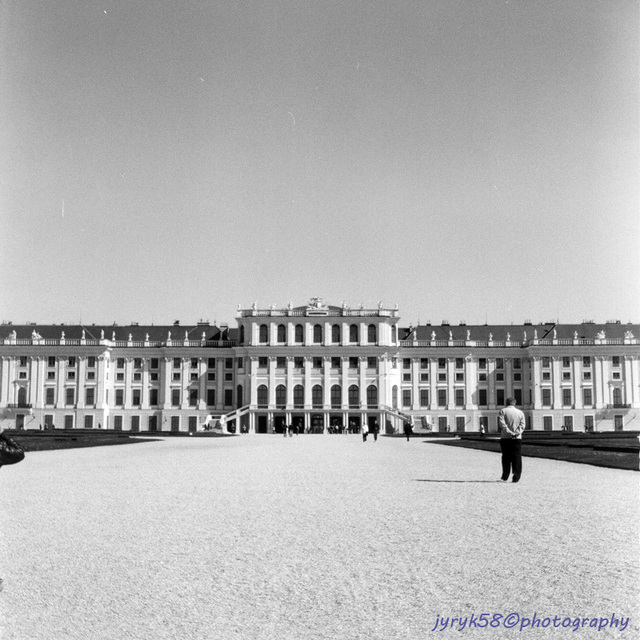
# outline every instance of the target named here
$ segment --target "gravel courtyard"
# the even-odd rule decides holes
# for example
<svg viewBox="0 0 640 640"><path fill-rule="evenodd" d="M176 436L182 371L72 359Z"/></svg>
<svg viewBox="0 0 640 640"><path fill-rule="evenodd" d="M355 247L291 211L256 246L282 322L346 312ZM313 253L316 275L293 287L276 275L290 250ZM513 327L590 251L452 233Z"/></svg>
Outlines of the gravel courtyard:
<svg viewBox="0 0 640 640"><path fill-rule="evenodd" d="M358 436L301 436L290 438L250 435L226 439L180 438L124 446L30 453L22 464L0 469L0 573L5 585L0 597L1 640L211 639L284 640L328 639L411 640L430 637L537 638L639 637L639 473L525 457L521 484L501 483L499 454L382 437L364 444ZM491 628L433 630L438 615L444 618L513 612L530 617L631 617L627 629L554 628L519 629Z"/></svg>

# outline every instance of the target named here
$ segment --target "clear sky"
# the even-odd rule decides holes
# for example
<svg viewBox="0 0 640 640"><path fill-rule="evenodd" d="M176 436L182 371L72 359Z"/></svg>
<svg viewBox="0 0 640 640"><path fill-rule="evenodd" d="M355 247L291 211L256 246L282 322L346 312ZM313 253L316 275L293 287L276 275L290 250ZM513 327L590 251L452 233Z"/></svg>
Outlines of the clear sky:
<svg viewBox="0 0 640 640"><path fill-rule="evenodd" d="M237 306L302 305L315 295L332 304L399 306L404 322L519 323L523 321L640 320L639 64L637 0L38 0L5 0L1 5L0 320L17 322L188 323L204 319L233 322Z"/></svg>

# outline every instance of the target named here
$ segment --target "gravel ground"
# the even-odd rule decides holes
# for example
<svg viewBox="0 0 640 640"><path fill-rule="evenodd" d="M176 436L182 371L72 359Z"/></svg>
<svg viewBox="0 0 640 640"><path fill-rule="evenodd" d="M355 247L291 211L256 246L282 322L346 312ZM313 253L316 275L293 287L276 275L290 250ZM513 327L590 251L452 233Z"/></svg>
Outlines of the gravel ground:
<svg viewBox="0 0 640 640"><path fill-rule="evenodd" d="M2 640L129 639L338 639L397 640L444 636L565 638L620 637L619 630L543 628L522 632L497 628L432 631L438 615L446 617L515 612L528 617L631 617L623 637L639 637L639 486L637 473L526 457L521 483L499 483L500 454L385 438L363 444L358 436L328 436L246 436L224 439L170 439L133 446L34 452L21 464L0 470L1 562L4 590L0 595Z"/></svg>

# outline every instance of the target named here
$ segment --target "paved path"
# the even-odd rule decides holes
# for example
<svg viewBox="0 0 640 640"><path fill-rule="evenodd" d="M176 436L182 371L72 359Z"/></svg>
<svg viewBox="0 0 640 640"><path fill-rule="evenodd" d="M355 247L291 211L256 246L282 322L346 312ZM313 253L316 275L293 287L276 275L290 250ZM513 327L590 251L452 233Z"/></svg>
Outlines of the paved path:
<svg viewBox="0 0 640 640"><path fill-rule="evenodd" d="M2 640L210 639L277 640L319 639L416 640L429 637L536 638L638 637L639 531L639 473L525 457L521 484L498 483L499 454L387 438L362 443L358 436L298 436L247 436L225 439L175 439L131 445L28 454L24 463L0 470L0 513L3 533L0 545L0 576L4 577L4 591L0 595ZM625 633L547 628L520 633L501 628L432 632L437 616L478 616L482 612L547 616L632 616Z"/></svg>

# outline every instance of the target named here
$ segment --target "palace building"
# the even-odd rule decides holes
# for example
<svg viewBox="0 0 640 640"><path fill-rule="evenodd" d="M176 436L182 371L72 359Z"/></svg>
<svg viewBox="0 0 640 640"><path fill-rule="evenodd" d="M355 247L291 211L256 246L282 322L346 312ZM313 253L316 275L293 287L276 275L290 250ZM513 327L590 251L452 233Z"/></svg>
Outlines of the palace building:
<svg viewBox="0 0 640 640"><path fill-rule="evenodd" d="M623 431L640 429L640 325L617 322L569 324L552 323L507 325L440 325L401 326L398 308L332 306L315 297L305 306L237 309L236 327L195 324L107 326L85 325L0 324L0 425L8 429L110 429L137 432L194 432L209 424L236 433L277 433L290 423L309 433L357 430L365 423L387 433L402 430L403 421L411 419L417 432L497 432L497 413L511 395L526 414L528 430Z"/></svg>

